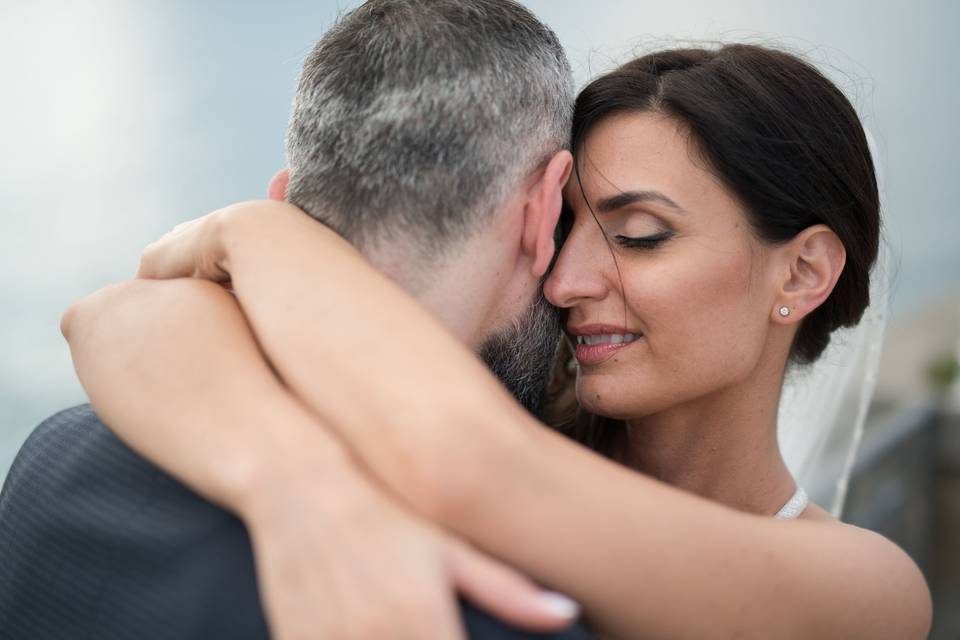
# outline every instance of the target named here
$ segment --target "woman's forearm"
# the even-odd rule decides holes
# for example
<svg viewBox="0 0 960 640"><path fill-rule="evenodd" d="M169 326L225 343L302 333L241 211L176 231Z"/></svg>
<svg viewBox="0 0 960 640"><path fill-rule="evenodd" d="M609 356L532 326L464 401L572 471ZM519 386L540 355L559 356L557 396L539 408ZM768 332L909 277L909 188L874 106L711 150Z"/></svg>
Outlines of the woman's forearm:
<svg viewBox="0 0 960 640"><path fill-rule="evenodd" d="M354 473L346 450L280 383L266 364L233 297L215 284L199 280L185 279L166 281L137 281L111 286L73 305L64 316L61 327L70 345L76 371L99 417L132 447L214 501L236 511L250 510L251 484L264 479L263 468L276 460L288 460L290 469L308 467L295 464L297 457L309 451L311 470L333 482ZM217 318L215 323L196 321L196 317Z"/></svg>
<svg viewBox="0 0 960 640"><path fill-rule="evenodd" d="M500 448L517 448L526 428L541 429L534 421L518 423L513 417L524 414L478 359L453 338L437 320L384 275L372 269L354 247L295 208L271 202L271 211L265 215L256 209L244 210L220 227L225 271L229 273L240 304L263 350L286 384L332 429L371 472L403 495L413 506L429 515L444 507L449 496L467 495L466 484L490 484L485 460L500 459ZM462 415L491 411L508 417L506 426L493 421L480 431L457 428Z"/></svg>

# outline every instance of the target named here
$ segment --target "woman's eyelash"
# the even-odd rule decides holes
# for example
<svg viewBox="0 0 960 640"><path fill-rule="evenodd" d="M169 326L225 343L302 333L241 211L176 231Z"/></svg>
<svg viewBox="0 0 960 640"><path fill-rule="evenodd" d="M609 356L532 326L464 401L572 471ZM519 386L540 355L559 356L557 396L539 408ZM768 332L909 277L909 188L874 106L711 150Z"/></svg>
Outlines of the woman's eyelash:
<svg viewBox="0 0 960 640"><path fill-rule="evenodd" d="M673 236L673 232L666 230L653 235L641 237L631 237L620 235L615 236L616 241L623 247L627 248L646 249L653 249L661 243Z"/></svg>

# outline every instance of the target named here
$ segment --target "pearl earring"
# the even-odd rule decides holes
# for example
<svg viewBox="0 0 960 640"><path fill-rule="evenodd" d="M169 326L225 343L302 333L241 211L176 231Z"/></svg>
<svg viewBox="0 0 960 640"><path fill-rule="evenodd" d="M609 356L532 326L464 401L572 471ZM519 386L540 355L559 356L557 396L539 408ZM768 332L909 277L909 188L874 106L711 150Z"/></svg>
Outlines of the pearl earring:
<svg viewBox="0 0 960 640"><path fill-rule="evenodd" d="M781 317L787 317L789 316L791 312L788 306L782 306L778 308L778 312Z"/></svg>

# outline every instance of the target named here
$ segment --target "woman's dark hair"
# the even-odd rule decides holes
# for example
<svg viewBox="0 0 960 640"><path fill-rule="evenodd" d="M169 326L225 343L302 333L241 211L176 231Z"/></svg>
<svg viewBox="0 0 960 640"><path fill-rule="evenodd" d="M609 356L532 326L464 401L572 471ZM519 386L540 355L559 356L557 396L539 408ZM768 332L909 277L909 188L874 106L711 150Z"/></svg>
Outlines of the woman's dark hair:
<svg viewBox="0 0 960 640"><path fill-rule="evenodd" d="M711 172L738 198L757 237L772 243L786 242L811 225L826 224L838 235L846 250L846 264L832 293L822 305L806 317L798 330L790 357L799 364L813 363L827 346L834 329L857 324L869 303L870 271L878 251L880 228L879 197L874 168L866 136L855 110L840 90L813 66L789 53L758 46L737 44L714 49L679 49L653 53L636 59L592 81L576 99L571 143L578 170L585 140L593 126L611 115L627 112L658 112L680 121Z"/></svg>

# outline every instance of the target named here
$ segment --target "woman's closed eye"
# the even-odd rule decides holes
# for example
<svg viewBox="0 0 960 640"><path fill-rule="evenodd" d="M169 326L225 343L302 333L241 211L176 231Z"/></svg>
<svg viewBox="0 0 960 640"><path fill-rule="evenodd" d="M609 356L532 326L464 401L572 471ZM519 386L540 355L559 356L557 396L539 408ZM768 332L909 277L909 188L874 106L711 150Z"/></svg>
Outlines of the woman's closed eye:
<svg viewBox="0 0 960 640"><path fill-rule="evenodd" d="M656 247L673 236L673 232L669 230L665 230L655 234L638 237L633 237L621 235L616 235L615 238L619 245L625 248L638 249L652 249Z"/></svg>

